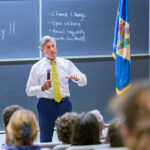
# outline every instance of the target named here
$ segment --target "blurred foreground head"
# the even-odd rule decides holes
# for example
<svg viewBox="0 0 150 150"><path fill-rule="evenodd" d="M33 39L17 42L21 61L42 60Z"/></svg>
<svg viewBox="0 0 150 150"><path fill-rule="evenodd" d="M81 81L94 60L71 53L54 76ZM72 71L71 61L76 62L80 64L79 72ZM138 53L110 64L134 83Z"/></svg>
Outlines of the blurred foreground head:
<svg viewBox="0 0 150 150"><path fill-rule="evenodd" d="M121 95L116 97L112 100L111 107L117 116L123 121L124 125L122 129L122 134L125 145L131 148L131 150L148 150L150 147L150 141L149 143L150 135L150 82L148 81L138 81L140 82L133 83L131 88L127 91Z"/></svg>
<svg viewBox="0 0 150 150"><path fill-rule="evenodd" d="M11 118L7 127L8 134L10 141L10 143L17 146L22 145L32 145L37 135L38 131L38 125L37 120L35 116L31 111L23 109L24 110L19 110L14 113Z"/></svg>

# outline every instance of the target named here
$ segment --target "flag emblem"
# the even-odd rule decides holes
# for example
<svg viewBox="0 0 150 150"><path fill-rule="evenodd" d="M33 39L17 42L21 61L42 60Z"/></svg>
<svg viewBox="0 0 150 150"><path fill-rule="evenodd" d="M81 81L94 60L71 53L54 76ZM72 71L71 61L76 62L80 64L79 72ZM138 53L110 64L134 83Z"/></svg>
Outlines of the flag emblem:
<svg viewBox="0 0 150 150"><path fill-rule="evenodd" d="M130 55L130 27L128 15L128 0L120 0L117 16L116 21L115 32L114 37L113 52L113 56L115 60L115 69L116 87L116 91L118 95L122 93L128 89L131 85L130 82L131 78L130 71L131 62Z"/></svg>
<svg viewBox="0 0 150 150"><path fill-rule="evenodd" d="M116 51L118 55L129 60L130 60L130 40L129 27L129 23L125 22L123 19L119 18L119 22L118 33L117 48L117 51Z"/></svg>

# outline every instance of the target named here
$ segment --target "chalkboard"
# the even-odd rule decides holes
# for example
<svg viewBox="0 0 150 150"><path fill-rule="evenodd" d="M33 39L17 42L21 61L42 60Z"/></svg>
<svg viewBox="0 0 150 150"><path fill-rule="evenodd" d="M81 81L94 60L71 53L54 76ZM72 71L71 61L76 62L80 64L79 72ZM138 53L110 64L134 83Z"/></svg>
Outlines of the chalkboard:
<svg viewBox="0 0 150 150"><path fill-rule="evenodd" d="M42 35L50 35L56 39L57 43L58 55L63 56L72 56L93 55L107 55L112 53L112 49L114 33L115 23L119 1L107 0L42 0ZM148 19L149 10L148 6L149 2L148 0L129 0L129 8L131 31L131 53L148 53L148 23L149 17Z"/></svg>
<svg viewBox="0 0 150 150"><path fill-rule="evenodd" d="M39 51L38 47L39 37L39 4L38 0L1 0L0 3L0 59L15 58L24 58L35 57L39 57Z"/></svg>
<svg viewBox="0 0 150 150"><path fill-rule="evenodd" d="M112 41L113 35L114 28L113 30L112 24L115 20L115 16L117 7L116 2L108 0L70 0L72 1L66 0L43 0L42 8L42 23L43 23L42 27L43 35L49 34L54 37L57 41L58 54L62 56L71 55L71 56L78 55L110 54L110 50L112 49L112 45L105 44L104 40L105 41ZM104 30L107 29L107 32ZM108 10L105 8L109 8Z"/></svg>
<svg viewBox="0 0 150 150"><path fill-rule="evenodd" d="M117 11L119 0L114 1L112 0L0 0L0 59L17 58L31 58L40 57L40 51L38 45L40 37L45 35L49 35L56 38L57 44L58 56L72 56L95 55L111 55L112 51L115 24ZM148 53L149 21L149 0L128 0L129 4L129 10L131 41L131 53Z"/></svg>

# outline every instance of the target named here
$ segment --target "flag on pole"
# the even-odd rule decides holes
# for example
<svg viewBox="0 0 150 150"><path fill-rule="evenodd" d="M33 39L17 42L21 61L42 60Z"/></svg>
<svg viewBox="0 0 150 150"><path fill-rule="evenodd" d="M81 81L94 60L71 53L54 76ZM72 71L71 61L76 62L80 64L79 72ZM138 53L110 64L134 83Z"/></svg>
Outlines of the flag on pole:
<svg viewBox="0 0 150 150"><path fill-rule="evenodd" d="M129 26L128 7L128 0L120 0L117 14L115 30L113 48L113 54L112 54L115 60L115 69L116 87L116 91L118 95L119 95L125 91L132 85L130 83L131 77L130 73L131 75L130 69L131 65L130 52L130 33Z"/></svg>

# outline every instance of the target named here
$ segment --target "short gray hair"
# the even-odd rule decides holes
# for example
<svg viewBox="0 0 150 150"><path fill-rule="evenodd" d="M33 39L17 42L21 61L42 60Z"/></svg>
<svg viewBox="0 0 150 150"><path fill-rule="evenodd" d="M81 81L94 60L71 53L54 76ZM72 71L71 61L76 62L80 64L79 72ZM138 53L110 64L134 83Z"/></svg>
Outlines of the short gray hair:
<svg viewBox="0 0 150 150"><path fill-rule="evenodd" d="M102 130L104 121L103 118L103 117L99 110L96 109L89 112L91 113L95 116L97 120L100 125L101 130Z"/></svg>
<svg viewBox="0 0 150 150"><path fill-rule="evenodd" d="M49 36L43 36L40 41L39 46L40 49L42 49L45 43L50 42L48 41L52 41L55 45L56 48L56 43L55 39Z"/></svg>

